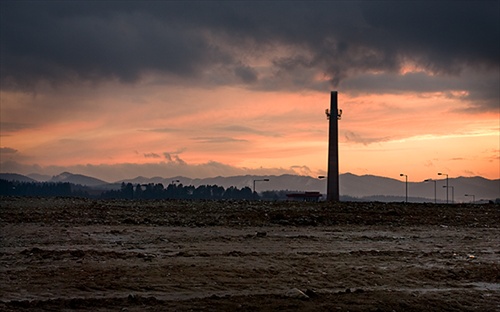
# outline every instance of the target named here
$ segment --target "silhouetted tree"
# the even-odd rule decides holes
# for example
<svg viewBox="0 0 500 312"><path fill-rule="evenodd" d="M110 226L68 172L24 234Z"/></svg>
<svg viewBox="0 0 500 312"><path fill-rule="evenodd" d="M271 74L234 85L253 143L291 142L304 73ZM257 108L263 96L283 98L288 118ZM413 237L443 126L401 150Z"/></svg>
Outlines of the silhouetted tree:
<svg viewBox="0 0 500 312"><path fill-rule="evenodd" d="M137 199L141 199L142 198L142 194L143 192L142 188L140 184L137 184L135 187L133 198Z"/></svg>
<svg viewBox="0 0 500 312"><path fill-rule="evenodd" d="M134 197L134 191L132 183L128 183L126 184L123 182L121 186L122 196L121 198L126 199L133 199Z"/></svg>
<svg viewBox="0 0 500 312"><path fill-rule="evenodd" d="M252 199L253 195L253 194L252 190L248 187L244 187L240 192L240 198L238 199L248 199L248 200Z"/></svg>

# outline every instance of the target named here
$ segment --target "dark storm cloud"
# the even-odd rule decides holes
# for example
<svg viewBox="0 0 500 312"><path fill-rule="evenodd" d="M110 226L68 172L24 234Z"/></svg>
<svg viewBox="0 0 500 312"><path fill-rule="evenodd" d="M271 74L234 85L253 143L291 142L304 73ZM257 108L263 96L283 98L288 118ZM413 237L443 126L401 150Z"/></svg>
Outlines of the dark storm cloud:
<svg viewBox="0 0 500 312"><path fill-rule="evenodd" d="M27 2L13 3L4 4L5 9L2 18L3 39L2 44L2 82L12 86L30 86L42 79L55 83L80 79L97 80L116 77L124 82L135 82L144 71L158 71L180 76L195 76L205 64L224 61L228 56L219 51L206 40L197 28L188 27L155 18L144 10L133 10L126 5L122 6L115 2L116 7L109 7L110 3L86 2Z"/></svg>
<svg viewBox="0 0 500 312"><path fill-rule="evenodd" d="M246 140L242 139L238 139L230 137L195 137L191 139L194 140L200 143L225 143L244 142L249 142Z"/></svg>
<svg viewBox="0 0 500 312"><path fill-rule="evenodd" d="M6 147L0 147L0 153L7 154L14 154L18 152L18 150L12 148Z"/></svg>
<svg viewBox="0 0 500 312"><path fill-rule="evenodd" d="M251 68L247 66L243 66L235 68L235 75L240 78L243 82L248 83L252 83L257 81L257 73Z"/></svg>
<svg viewBox="0 0 500 312"><path fill-rule="evenodd" d="M344 133L344 137L347 142L349 142L360 143L364 145L368 145L372 143L389 141L392 138L388 137L366 137L352 131L345 131Z"/></svg>
<svg viewBox="0 0 500 312"><path fill-rule="evenodd" d="M368 74L362 74L345 80L341 82L340 87L344 90L354 93L367 93L371 94L392 93L403 93L410 92L423 93L442 92L451 98L458 98L469 103L469 109L492 110L498 110L500 94L498 72L489 73L485 72L476 73L469 70L465 70L462 77L434 75L430 76L423 72L409 73L403 75L399 75L392 73ZM466 91L467 93L461 95L460 91Z"/></svg>
<svg viewBox="0 0 500 312"><path fill-rule="evenodd" d="M170 163L176 163L182 165L186 165L186 162L179 157L178 155L166 152L164 152L163 155L165 160Z"/></svg>
<svg viewBox="0 0 500 312"><path fill-rule="evenodd" d="M161 156L155 153L144 153L144 157L147 158L161 158Z"/></svg>
<svg viewBox="0 0 500 312"><path fill-rule="evenodd" d="M430 69L439 72L456 73L464 64L471 65L491 66L499 64L499 41L494 38L499 38L499 1L482 1L446 1L442 2L428 1L419 2L413 1L406 2L389 2L385 3L367 2L363 7L363 15L371 28L371 39L373 46L380 42L380 47L386 51L394 51L410 57Z"/></svg>
<svg viewBox="0 0 500 312"><path fill-rule="evenodd" d="M16 132L21 130L30 128L34 126L33 124L20 123L10 122L0 122L0 129L1 133L0 136L10 135L8 133Z"/></svg>
<svg viewBox="0 0 500 312"><path fill-rule="evenodd" d="M53 83L82 79L96 81L115 77L124 82L136 82L145 72L152 71L192 80L211 68L227 67L235 80L250 84L258 83L260 77L255 69L245 62L241 52L265 54L280 45L291 48L289 57L275 57L273 63L275 76L262 79L282 79L300 87L315 88L303 80L312 78L307 71L312 68L327 74L334 86L351 76L369 71L397 73L405 61L410 61L436 74L458 75L466 68L480 68L499 71L499 2L438 2L432 1L344 2L149 2L78 1L74 2L7 2L2 4L2 89L7 86L26 88L43 79ZM297 78L297 72L307 72L303 77ZM284 87L279 83L274 83L275 87ZM218 79L222 82L227 83L228 79Z"/></svg>

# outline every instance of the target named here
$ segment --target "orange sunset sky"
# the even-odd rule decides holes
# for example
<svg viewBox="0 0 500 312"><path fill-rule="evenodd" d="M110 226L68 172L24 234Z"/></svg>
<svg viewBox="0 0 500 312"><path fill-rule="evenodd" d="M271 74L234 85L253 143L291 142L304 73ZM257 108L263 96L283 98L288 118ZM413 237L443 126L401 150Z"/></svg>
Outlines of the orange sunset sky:
<svg viewBox="0 0 500 312"><path fill-rule="evenodd" d="M276 175L287 173L313 176L326 175L327 164L328 124L324 111L330 104L330 90L338 91L342 118L339 122L339 165L341 173L370 174L400 179L399 173L407 174L410 182L439 177L438 171L452 176L482 176L489 179L500 179L500 103L499 42L499 11L499 2L292 2L183 2L41 2L2 2L1 117L1 172L54 175L65 171L93 176L110 182L138 176L185 177L197 178L251 174Z"/></svg>

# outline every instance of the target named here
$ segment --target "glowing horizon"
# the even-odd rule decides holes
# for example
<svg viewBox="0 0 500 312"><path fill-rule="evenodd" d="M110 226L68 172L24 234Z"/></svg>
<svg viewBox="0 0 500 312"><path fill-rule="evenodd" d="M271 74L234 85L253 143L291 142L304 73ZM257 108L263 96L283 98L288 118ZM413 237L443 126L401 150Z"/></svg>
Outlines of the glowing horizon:
<svg viewBox="0 0 500 312"><path fill-rule="evenodd" d="M176 116L171 120L167 117L162 117L166 127L156 121L153 112L149 112L153 117L147 125L141 122L131 128L130 115L139 115L135 110L117 113L109 120L99 120L99 114L90 121L65 121L19 132L14 136L2 137L2 145L18 149L17 156L22 158L24 154L38 155L25 158L43 167L49 166L107 165L131 163L144 164L171 162L186 166L197 166L213 161L233 167L252 169L267 168L271 171L294 172L293 167L301 168L297 173L313 176L324 175L326 171L327 144L327 122L323 109L328 106L328 93L290 94L252 94L248 91L235 89L222 94L232 95L240 94L250 102L252 98L262 104L254 105L251 111L238 113L238 109L230 108L219 102L223 109ZM350 97L340 92L339 106L344 110L343 119L339 122L340 160L340 171L358 174L371 174L392 177L397 177L399 171L407 171L410 179L423 180L441 168L456 176L476 175L491 179L499 179L498 161L495 165L495 144L499 139L498 131L494 114L482 114L476 121L466 114L469 121L468 125L457 126L459 119L441 120L440 111L432 119L412 112L410 119L403 110L397 113L391 111L404 109L395 105L402 101L415 101L413 105L418 104L418 99L402 95ZM363 108L353 106L358 102L370 102L371 107L380 107L363 113ZM428 125L424 130L418 125L423 121L433 122L433 130ZM196 122L203 130L192 129L190 124ZM445 128L454 129L455 133L445 134ZM117 120L128 120L120 127ZM381 109L379 102L383 102L387 109ZM380 128L380 115L385 126ZM189 123L184 128L179 120ZM277 103L282 98L286 105ZM314 104L304 107L304 102ZM204 94L206 100L212 101ZM412 161L407 160L412 155Z"/></svg>

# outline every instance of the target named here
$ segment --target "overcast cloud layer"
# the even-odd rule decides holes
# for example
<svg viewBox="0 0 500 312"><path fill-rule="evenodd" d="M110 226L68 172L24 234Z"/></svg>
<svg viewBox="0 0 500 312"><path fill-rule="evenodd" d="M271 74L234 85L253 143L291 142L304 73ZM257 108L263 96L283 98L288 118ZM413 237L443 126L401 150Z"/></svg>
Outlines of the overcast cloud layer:
<svg viewBox="0 0 500 312"><path fill-rule="evenodd" d="M109 172L110 179L118 172L153 172L160 170L194 176L240 174L251 172L297 172L310 175L323 174L327 140L326 123L323 113L328 104L330 90L338 90L345 112L338 137L348 160L344 163L364 174L376 169L385 174L387 164L416 169L414 161L434 171L451 163L447 159L464 159L449 167L462 168L459 174L486 174L497 177L491 166L499 166L500 146L494 144L500 127L496 121L500 115L500 1L291 1L198 1L1 1L0 77L1 113L0 117L2 170L26 172L44 167L52 173L64 167L86 172Z"/></svg>
<svg viewBox="0 0 500 312"><path fill-rule="evenodd" d="M244 83L253 88L289 89L316 88L329 89L349 77L364 73L398 73L405 64L412 63L431 73L441 75L461 75L465 70L484 73L484 83L472 90L476 98L485 99L484 105L495 108L492 98L499 93L481 89L481 85L498 83L499 49L499 1L479 2L415 2L411 1L393 2L187 2L116 2L110 1L26 2L2 3L2 88L33 89L42 79L55 85L86 80L94 82L114 78L126 83L135 83L146 73L155 72L183 80L220 84ZM264 71L256 61L261 53L268 53L278 46L288 47L287 53L277 53L272 59L272 67ZM349 87L371 92L374 88L365 76L359 84L351 83ZM311 77L319 70L330 79L330 85L320 84ZM286 79L290 76L295 77L297 71L302 74L300 79ZM425 90L426 84L417 84L417 91ZM415 87L415 76L407 81ZM380 91L384 85L374 84Z"/></svg>

